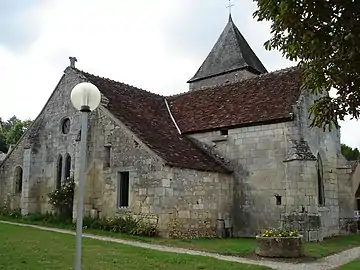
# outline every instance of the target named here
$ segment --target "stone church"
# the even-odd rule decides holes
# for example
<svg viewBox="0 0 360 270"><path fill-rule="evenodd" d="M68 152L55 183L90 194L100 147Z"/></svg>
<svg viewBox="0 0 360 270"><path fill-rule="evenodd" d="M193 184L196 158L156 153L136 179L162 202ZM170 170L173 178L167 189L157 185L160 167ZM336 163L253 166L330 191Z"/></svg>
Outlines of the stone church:
<svg viewBox="0 0 360 270"><path fill-rule="evenodd" d="M0 203L13 209L20 208L23 214L51 211L47 194L57 188L70 176L78 180L80 115L71 105L70 93L74 86L81 82L91 82L98 87L102 95L101 106L90 114L88 129L87 176L85 187L85 215L111 216L127 213L156 222L162 236L181 235L185 237L212 236L223 227L234 236L252 236L265 227L277 227L287 217L301 213L317 217L319 221L315 239L340 234L344 223L353 216L354 204L353 184L351 178L351 171L340 152L340 130L326 131L316 128L310 129L308 109L316 97L300 90L302 75L297 67L268 72L238 29L230 16L227 24L213 48L194 76L189 81L189 91L175 96L162 96L116 81L87 73L76 68L73 57L40 114L18 143L7 153L0 165Z"/></svg>

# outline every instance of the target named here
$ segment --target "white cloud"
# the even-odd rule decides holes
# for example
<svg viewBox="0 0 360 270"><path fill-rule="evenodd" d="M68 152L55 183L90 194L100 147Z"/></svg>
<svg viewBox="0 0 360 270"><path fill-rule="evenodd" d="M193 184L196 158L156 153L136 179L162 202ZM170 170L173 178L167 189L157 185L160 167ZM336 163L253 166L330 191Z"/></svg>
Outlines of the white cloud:
<svg viewBox="0 0 360 270"><path fill-rule="evenodd" d="M187 81L196 71L218 37L227 20L226 1L222 3L214 0L201 0L194 10L193 0L155 0L151 1L143 0L132 1L114 0L42 0L41 5L31 12L32 24L37 24L37 38L23 53L18 54L0 43L0 84L1 98L0 116L6 119L14 115L23 118L35 118L40 111L53 90L69 62L68 56L76 56L79 61L77 67L91 73L132 84L150 91L167 95L187 91ZM273 70L289 66L292 63L282 58L280 53L266 51L262 45L270 36L268 23L258 23L251 17L256 5L250 0L238 2L233 11L233 18L245 37L268 69ZM343 141L352 146L360 146L360 142L354 135L360 128L355 121L346 121L343 125ZM207 38L201 39L204 30ZM192 43L193 47L185 45ZM187 24L188 20L194 23Z"/></svg>

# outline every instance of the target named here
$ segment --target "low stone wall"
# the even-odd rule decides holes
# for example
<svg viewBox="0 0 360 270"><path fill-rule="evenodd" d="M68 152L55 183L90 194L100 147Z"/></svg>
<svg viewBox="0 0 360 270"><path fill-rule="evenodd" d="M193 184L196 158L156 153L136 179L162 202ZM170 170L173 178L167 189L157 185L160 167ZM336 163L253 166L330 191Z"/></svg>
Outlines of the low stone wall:
<svg viewBox="0 0 360 270"><path fill-rule="evenodd" d="M296 258L304 256L303 236L293 237L267 237L257 236L256 239L257 245L255 251L256 254L263 257L284 258Z"/></svg>
<svg viewBox="0 0 360 270"><path fill-rule="evenodd" d="M287 229L296 230L303 236L304 241L308 242L319 241L323 241L323 235L321 223L321 216L318 214L314 214L303 212L305 213L299 212L294 212L292 213L285 213L281 215L281 228Z"/></svg>
<svg viewBox="0 0 360 270"><path fill-rule="evenodd" d="M343 235L356 234L358 231L359 224L358 226L358 224L360 221L358 221L354 218L342 218L339 220L339 224L340 234Z"/></svg>

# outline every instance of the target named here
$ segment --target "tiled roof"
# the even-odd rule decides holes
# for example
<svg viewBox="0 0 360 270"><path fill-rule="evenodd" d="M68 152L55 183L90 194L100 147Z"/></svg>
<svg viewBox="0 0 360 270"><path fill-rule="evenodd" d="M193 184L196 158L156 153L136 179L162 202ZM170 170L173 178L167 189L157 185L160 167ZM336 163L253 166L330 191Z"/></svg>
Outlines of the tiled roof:
<svg viewBox="0 0 360 270"><path fill-rule="evenodd" d="M76 69L74 69L88 79L88 81L97 86L101 92L108 100L107 109L117 118L123 123L152 150L167 162L167 164L172 166L200 170L226 172L230 172L202 149L183 135L179 134L168 112L164 97L129 85L93 75Z"/></svg>
<svg viewBox="0 0 360 270"><path fill-rule="evenodd" d="M193 77L187 82L192 82L237 70L244 69L248 69L258 74L267 73L266 69L251 48L234 23L230 15L227 25L209 54L201 66Z"/></svg>
<svg viewBox="0 0 360 270"><path fill-rule="evenodd" d="M189 92L169 98L169 105L172 113L182 133L210 130L225 127L247 125L258 123L268 123L272 121L286 120L290 120L294 105L299 97L301 82L301 73L299 69L294 67L262 75L236 83L223 85L203 90Z"/></svg>

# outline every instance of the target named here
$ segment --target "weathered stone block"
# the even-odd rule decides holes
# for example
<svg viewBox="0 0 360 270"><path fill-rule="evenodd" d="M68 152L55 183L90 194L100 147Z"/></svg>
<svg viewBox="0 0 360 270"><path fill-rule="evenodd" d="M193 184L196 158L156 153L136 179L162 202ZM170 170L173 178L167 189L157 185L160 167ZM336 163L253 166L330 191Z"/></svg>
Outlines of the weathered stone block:
<svg viewBox="0 0 360 270"><path fill-rule="evenodd" d="M296 258L304 256L303 236L295 237L278 237L280 238L272 237L266 237L256 236L256 246L255 253L260 256L264 257L285 258Z"/></svg>

